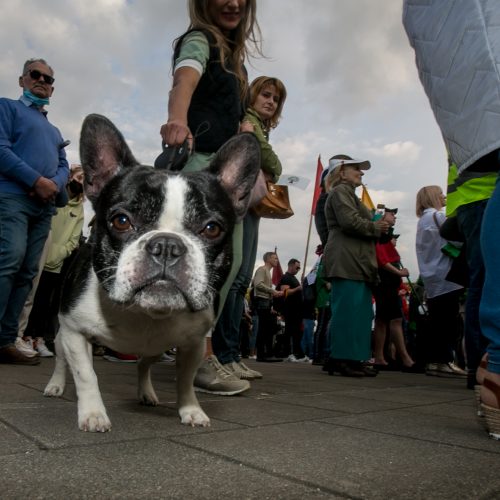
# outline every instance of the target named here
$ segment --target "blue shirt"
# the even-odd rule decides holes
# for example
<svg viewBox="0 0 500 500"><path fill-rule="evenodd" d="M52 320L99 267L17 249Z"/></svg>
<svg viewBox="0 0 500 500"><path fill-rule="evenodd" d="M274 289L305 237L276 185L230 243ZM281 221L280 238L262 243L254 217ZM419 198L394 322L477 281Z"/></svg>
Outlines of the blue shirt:
<svg viewBox="0 0 500 500"><path fill-rule="evenodd" d="M64 149L62 136L59 130L48 121L46 114L41 112L35 107L31 107L29 101L22 97L19 101L0 97L0 193L26 194L31 191L38 178L42 176L54 181L60 191L64 190L69 176L69 168Z"/></svg>

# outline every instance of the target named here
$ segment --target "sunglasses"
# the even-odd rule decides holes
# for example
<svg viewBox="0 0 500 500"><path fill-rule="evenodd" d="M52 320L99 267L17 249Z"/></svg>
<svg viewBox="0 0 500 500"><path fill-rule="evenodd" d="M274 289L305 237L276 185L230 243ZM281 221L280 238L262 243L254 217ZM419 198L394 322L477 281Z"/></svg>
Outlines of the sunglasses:
<svg viewBox="0 0 500 500"><path fill-rule="evenodd" d="M25 74L29 74L30 78L35 81L38 81L42 76L44 83L51 85L54 83L55 79L51 76L40 72L41 71L35 70L30 70Z"/></svg>

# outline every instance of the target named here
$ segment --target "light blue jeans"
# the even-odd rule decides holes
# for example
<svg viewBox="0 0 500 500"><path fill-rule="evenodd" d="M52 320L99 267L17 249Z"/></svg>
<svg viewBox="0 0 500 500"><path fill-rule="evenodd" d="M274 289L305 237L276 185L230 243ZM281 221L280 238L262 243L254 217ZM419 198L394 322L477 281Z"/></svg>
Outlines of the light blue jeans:
<svg viewBox="0 0 500 500"><path fill-rule="evenodd" d="M500 288L498 280L498 273L500 269L500 184L497 179L497 184L492 196L488 202L483 218L481 233L481 247L485 268L485 277L480 306L480 321L482 332L489 342L487 349L489 355L488 370L494 373L500 374Z"/></svg>
<svg viewBox="0 0 500 500"><path fill-rule="evenodd" d="M301 348L305 355L312 359L313 359L314 355L314 329L315 321L312 319L303 319L303 333L301 343Z"/></svg>
<svg viewBox="0 0 500 500"><path fill-rule="evenodd" d="M35 199L24 195L1 193L0 198L0 348L15 342L18 331L19 317L32 286L33 279L37 275L40 257L50 230L51 220L55 210L52 204L43 204Z"/></svg>

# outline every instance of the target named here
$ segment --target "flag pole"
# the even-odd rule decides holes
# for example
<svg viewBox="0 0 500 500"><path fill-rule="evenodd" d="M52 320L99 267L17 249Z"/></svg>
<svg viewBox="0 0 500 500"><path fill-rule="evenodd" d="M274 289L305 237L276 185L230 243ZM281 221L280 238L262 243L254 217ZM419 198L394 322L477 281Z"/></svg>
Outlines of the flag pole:
<svg viewBox="0 0 500 500"><path fill-rule="evenodd" d="M308 230L307 240L304 260L303 265L303 270L301 278L301 282L304 278L306 269L310 240L312 225L313 218L315 214L317 201L320 194L320 189L321 177L324 170L323 166L321 162L321 155L318 155L315 182L313 194L313 199Z"/></svg>
<svg viewBox="0 0 500 500"><path fill-rule="evenodd" d="M310 242L311 229L312 227L313 214L311 214L310 217L308 232L306 246L305 255L303 265L303 269L301 277L301 282L303 281L305 274L307 262L309 246Z"/></svg>

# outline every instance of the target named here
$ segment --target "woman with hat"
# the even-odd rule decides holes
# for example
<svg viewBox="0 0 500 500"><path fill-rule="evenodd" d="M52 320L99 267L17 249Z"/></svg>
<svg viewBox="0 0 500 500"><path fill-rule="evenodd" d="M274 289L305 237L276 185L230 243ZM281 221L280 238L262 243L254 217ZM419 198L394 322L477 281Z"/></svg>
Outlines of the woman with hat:
<svg viewBox="0 0 500 500"><path fill-rule="evenodd" d="M354 190L362 184L363 171L370 168L370 162L344 157L345 159L331 159L327 184L332 186L325 205L325 212L329 233L323 257L324 275L331 281L331 305L332 317L329 330L330 340L330 357L327 361L326 367L330 375L337 371L346 376L359 377L376 374L364 366L363 361L371 359L371 329L373 317L372 296L372 288L378 281L378 269L375 250L375 244L379 237L389 231L390 223L383 219L372 221L372 211L362 204Z"/></svg>
<svg viewBox="0 0 500 500"><path fill-rule="evenodd" d="M409 276L409 271L402 266L400 257L396 247L397 234L392 234L390 241L380 241L376 243L376 257L379 268L378 270L380 281L374 290L374 294L376 307L374 337L374 350L375 365L380 368L387 368L389 364L385 358L386 334L389 328L390 337L402 364L403 371L415 371L414 362L406 348L403 329L403 314L399 292L402 284L402 278ZM397 209L390 209L386 208L383 218L393 225L395 224Z"/></svg>

